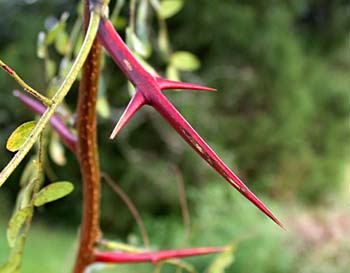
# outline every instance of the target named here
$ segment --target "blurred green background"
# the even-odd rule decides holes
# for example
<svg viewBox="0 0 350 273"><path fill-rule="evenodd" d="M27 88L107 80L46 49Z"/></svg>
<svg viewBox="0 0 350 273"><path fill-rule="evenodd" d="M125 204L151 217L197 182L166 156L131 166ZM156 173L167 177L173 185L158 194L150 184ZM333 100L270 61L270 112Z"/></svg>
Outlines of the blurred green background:
<svg viewBox="0 0 350 273"><path fill-rule="evenodd" d="M225 272L256 273L312 273L346 273L350 267L350 216L349 211L350 151L350 3L345 0L306 0L288 1L188 0L180 13L168 20L171 45L174 50L186 50L195 54L202 62L198 72L181 74L184 80L200 83L218 88L219 93L183 92L168 92L167 96L227 164L266 202L288 227L288 232L282 231L238 194L183 142L155 111L146 107L138 114L115 141L111 142L108 137L119 115L129 99L125 78L114 64L107 58L103 73L108 100L112 107L112 116L106 119L99 117L100 167L114 178L136 204L145 222L153 246L157 248L226 245L236 241L235 261ZM81 213L80 203L81 197L79 168L74 158L67 150L67 164L61 167L51 163L51 171L57 178L74 182L76 189L69 197L40 209L36 214L33 228L26 248L23 272L69 272L69 265L74 255L74 246ZM77 1L55 0L22 0L10 1L0 0L0 57L38 90L44 90L46 85L43 63L36 56L37 37L51 16L59 17L64 11L69 11L68 26L74 22ZM102 227L106 237L142 246L137 227L125 204L103 183ZM5 150L6 140L13 129L34 116L12 96L12 90L19 87L4 73L0 73L0 126L1 168L10 160L11 154ZM8 252L5 230L19 187L18 182L24 163L0 190L0 263L5 261ZM190 238L185 241L174 166L179 169L185 183L191 218ZM128 266L108 272L152 272L152 265ZM189 259L201 273L211 263L212 257ZM76 108L77 84L69 95L67 101L71 109ZM165 65L155 56L151 61L161 72ZM121 14L127 18L128 12L126 7ZM170 268L165 268L164 272L175 272Z"/></svg>

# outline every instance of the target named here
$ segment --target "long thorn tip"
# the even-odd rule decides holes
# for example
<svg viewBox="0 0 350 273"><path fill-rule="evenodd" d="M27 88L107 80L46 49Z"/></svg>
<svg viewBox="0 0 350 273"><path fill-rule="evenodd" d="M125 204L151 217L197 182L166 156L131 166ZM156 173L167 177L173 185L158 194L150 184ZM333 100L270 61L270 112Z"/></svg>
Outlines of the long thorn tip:
<svg viewBox="0 0 350 273"><path fill-rule="evenodd" d="M157 81L161 90L172 89L179 89L192 90L211 91L217 91L217 89L200 85L190 83L175 81L169 80L162 78L158 77L157 80Z"/></svg>

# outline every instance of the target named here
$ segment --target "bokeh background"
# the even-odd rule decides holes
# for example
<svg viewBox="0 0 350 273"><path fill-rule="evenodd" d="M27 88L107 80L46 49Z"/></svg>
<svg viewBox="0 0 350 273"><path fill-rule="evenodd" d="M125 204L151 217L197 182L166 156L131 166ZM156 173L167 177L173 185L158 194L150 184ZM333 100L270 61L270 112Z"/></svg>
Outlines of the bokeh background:
<svg viewBox="0 0 350 273"><path fill-rule="evenodd" d="M185 50L194 53L201 61L201 67L197 72L181 74L184 80L200 83L218 88L219 93L183 92L168 92L167 96L223 159L282 220L290 231L284 232L257 210L236 192L184 143L156 112L146 107L136 115L117 140L111 142L108 137L119 115L129 100L128 88L124 77L110 60L106 59L103 75L106 86L106 95L111 106L111 117L105 118L99 117L100 160L102 169L114 178L136 204L145 222L152 244L156 248L174 248L186 246L207 246L236 244L235 259L225 272L256 273L346 273L350 267L350 163L348 155L350 151L350 3L345 0L249 1L227 0L188 0L180 13L168 20L171 45L174 50ZM69 265L73 258L75 241L80 220L81 189L78 164L67 150L65 167L50 162L50 176L75 183L75 191L69 197L40 209L36 214L33 228L26 247L23 272L69 272ZM38 90L45 90L46 83L43 62L36 57L37 37L50 16L58 17L65 11L69 11L68 28L74 23L77 1L45 0L0 0L0 57ZM102 224L106 237L135 245L142 245L138 228L124 203L103 183ZM35 117L12 96L12 91L19 86L4 73L0 73L0 163L2 168L12 156L5 148L6 141L13 128ZM6 227L19 187L23 164L0 190L0 264L7 258ZM190 220L190 235L186 241L179 200L178 179L184 181L189 204ZM152 272L153 266L142 265L137 267L125 266L110 272ZM211 263L212 257L189 259L201 273ZM66 99L70 109L74 111L77 93L77 84ZM155 56L151 62L161 72L165 65ZM155 23L151 35L156 39L157 28ZM128 8L122 10L122 17L128 18ZM169 266L163 272L175 272Z"/></svg>

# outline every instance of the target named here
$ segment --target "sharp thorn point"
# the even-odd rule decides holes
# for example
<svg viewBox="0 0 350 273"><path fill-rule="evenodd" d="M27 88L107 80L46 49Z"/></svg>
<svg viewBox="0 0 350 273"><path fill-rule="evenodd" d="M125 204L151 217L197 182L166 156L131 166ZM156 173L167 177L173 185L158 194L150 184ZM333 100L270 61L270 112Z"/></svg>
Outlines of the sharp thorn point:
<svg viewBox="0 0 350 273"><path fill-rule="evenodd" d="M178 89L193 90L212 91L217 91L217 89L209 87L207 87L195 84L183 82L181 82L169 80L162 78L157 78L158 83L161 90L172 89Z"/></svg>
<svg viewBox="0 0 350 273"><path fill-rule="evenodd" d="M114 139L125 126L136 112L145 104L145 100L143 96L140 92L136 91L135 95L132 98L124 112L118 122L111 134L109 139Z"/></svg>
<svg viewBox="0 0 350 273"><path fill-rule="evenodd" d="M237 180L239 181L234 181L238 184L243 184L238 189L242 194L258 208L266 215L284 230L287 231L287 229L283 223L267 208L265 204L248 189L241 180ZM236 187L236 185L234 185L232 186Z"/></svg>

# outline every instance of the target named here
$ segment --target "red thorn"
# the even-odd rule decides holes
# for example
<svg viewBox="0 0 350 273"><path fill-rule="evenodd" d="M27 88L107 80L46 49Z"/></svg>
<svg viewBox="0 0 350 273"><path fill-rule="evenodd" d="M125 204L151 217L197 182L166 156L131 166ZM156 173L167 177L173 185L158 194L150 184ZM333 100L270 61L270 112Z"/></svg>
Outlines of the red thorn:
<svg viewBox="0 0 350 273"><path fill-rule="evenodd" d="M191 147L212 167L235 188L258 208L276 223L284 229L286 228L283 225L273 214L247 187L226 165L216 154L210 147L198 134L185 119L169 101L163 94L159 93L157 96L157 100L152 101L152 105L169 123Z"/></svg>
<svg viewBox="0 0 350 273"><path fill-rule="evenodd" d="M125 126L127 123L138 110L145 104L145 100L143 95L139 92L138 93L137 89L135 94L129 103L127 107L114 129L110 137L110 139L114 139Z"/></svg>
<svg viewBox="0 0 350 273"><path fill-rule="evenodd" d="M114 138L131 117L146 101L156 109L171 125L194 150L212 167L234 187L257 207L275 222L283 228L286 229L277 218L272 213L245 185L223 162L205 142L175 108L166 98L162 93L160 89L189 89L215 91L215 89L192 84L167 80L159 77L155 77L148 73L137 60L108 20L102 20L99 27L99 39L103 45L130 81L137 87L138 93L143 94L140 98L136 99L137 93L129 105L128 108L112 134L111 138Z"/></svg>
<svg viewBox="0 0 350 273"><path fill-rule="evenodd" d="M203 86L189 83L173 81L158 77L156 79L158 83L161 90L172 89L181 89L194 90L213 91L217 91L217 89Z"/></svg>
<svg viewBox="0 0 350 273"><path fill-rule="evenodd" d="M155 264L160 261L169 259L178 258L182 258L191 256L195 256L204 255L226 251L228 251L228 247L214 247L210 248L195 248L189 249L169 250L157 251L153 252L135 253L113 252L95 252L95 262L116 263L134 263L151 262Z"/></svg>

